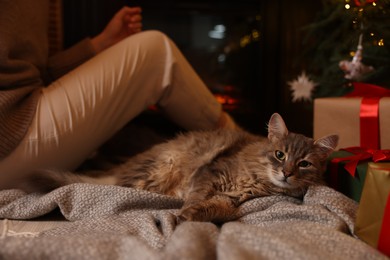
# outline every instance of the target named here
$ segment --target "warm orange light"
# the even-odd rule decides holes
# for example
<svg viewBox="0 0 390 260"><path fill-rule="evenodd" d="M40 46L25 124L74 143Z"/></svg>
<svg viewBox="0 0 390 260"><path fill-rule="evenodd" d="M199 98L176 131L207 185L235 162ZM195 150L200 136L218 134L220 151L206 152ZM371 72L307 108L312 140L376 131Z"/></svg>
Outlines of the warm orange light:
<svg viewBox="0 0 390 260"><path fill-rule="evenodd" d="M255 40L259 38L260 36L260 35L259 31L255 30L253 30L252 33L252 38Z"/></svg>
<svg viewBox="0 0 390 260"><path fill-rule="evenodd" d="M235 105L239 103L239 99L234 98L227 95L219 94L214 94L215 97L220 104L225 105Z"/></svg>
<svg viewBox="0 0 390 260"><path fill-rule="evenodd" d="M250 41L251 41L249 36L247 35L243 36L240 40L240 46L243 47L244 47L250 43Z"/></svg>

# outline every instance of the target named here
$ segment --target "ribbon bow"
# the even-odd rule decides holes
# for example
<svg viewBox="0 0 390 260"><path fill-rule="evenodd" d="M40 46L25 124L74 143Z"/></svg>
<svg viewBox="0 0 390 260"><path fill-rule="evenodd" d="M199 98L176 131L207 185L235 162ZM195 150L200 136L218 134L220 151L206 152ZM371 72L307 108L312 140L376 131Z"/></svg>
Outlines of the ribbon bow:
<svg viewBox="0 0 390 260"><path fill-rule="evenodd" d="M336 168L338 163L344 161L348 161L345 165L344 167L350 175L354 177L355 176L356 168L359 162L367 160L372 159L373 162L377 162L390 161L390 150L378 150L366 148L358 147L351 147L342 149L340 149L349 152L354 154L355 155L339 158L334 158L331 162L331 163L336 165Z"/></svg>

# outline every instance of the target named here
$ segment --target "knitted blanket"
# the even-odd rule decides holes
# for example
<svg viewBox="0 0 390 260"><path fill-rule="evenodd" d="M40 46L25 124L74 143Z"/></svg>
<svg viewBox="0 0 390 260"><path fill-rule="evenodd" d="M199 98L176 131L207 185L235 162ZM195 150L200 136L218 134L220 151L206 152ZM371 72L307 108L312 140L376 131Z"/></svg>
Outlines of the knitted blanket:
<svg viewBox="0 0 390 260"><path fill-rule="evenodd" d="M170 259L388 259L353 235L354 219L358 204L343 195L327 187L322 186L310 188L302 200L284 196L270 196L253 199L241 205L235 220L219 226L212 223L188 222L176 225L175 216L183 201L170 197L124 187L84 184L73 184L55 190L47 194L27 194L18 190L8 190L0 191L0 219L29 219L44 215L58 208L69 224L44 231L33 237L24 237L2 236L0 240L0 259Z"/></svg>

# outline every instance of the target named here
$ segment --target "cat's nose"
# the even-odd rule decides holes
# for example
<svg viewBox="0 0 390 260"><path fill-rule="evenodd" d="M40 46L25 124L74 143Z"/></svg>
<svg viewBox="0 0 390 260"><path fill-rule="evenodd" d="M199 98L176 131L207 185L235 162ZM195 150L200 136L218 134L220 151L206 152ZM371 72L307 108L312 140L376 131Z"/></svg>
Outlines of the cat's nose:
<svg viewBox="0 0 390 260"><path fill-rule="evenodd" d="M284 177L287 178L293 175L293 172L291 171L282 170Z"/></svg>

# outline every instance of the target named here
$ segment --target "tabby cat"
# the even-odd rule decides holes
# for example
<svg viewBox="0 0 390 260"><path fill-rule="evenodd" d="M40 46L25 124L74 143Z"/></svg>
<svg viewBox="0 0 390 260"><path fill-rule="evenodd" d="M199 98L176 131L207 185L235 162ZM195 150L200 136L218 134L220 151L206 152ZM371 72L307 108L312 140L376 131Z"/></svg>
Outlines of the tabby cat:
<svg viewBox="0 0 390 260"><path fill-rule="evenodd" d="M159 144L144 152L129 159L123 164L105 172L102 178L94 178L79 174L65 172L39 171L34 174L23 188L28 191L48 191L64 185L81 182L105 184L112 184L146 190L153 192L174 196L184 200L184 204L178 215L178 221L206 221L221 222L225 221L234 214L240 204L252 198L276 194L281 194L297 197L302 197L310 185L317 185L322 183L322 175L326 166L326 160L329 155L337 146L338 136L331 135L315 140L302 135L289 132L281 116L276 113L271 116L268 125L268 138L256 136L241 130L233 130L197 131L179 135L175 139Z"/></svg>

